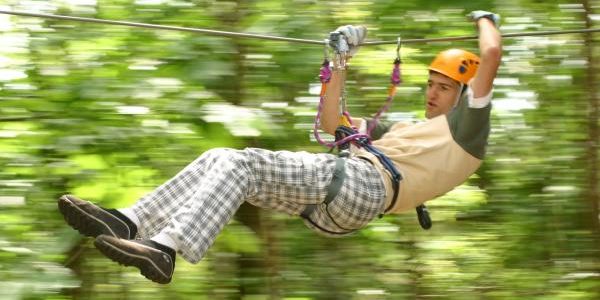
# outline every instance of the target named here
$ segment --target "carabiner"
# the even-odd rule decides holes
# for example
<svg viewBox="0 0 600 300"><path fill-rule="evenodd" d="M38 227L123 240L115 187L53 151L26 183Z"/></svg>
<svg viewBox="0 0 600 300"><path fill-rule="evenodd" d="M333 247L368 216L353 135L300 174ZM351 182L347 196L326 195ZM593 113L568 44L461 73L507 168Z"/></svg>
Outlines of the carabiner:
<svg viewBox="0 0 600 300"><path fill-rule="evenodd" d="M401 50L401 36L398 36L397 41L397 47L396 51L397 55L396 60L397 58L398 62L401 62L401 58L400 54Z"/></svg>
<svg viewBox="0 0 600 300"><path fill-rule="evenodd" d="M324 39L324 60L326 61L330 61L329 58L329 39Z"/></svg>
<svg viewBox="0 0 600 300"><path fill-rule="evenodd" d="M335 56L334 60L338 70L345 70L346 66L346 57L348 50L349 52L349 47L345 36L341 32L337 31L335 32L331 32L329 38L329 44L334 50Z"/></svg>
<svg viewBox="0 0 600 300"><path fill-rule="evenodd" d="M342 54L340 53L346 54L349 50L349 46L346 40L346 38L341 32L337 31L335 32L331 32L329 38L331 47L337 52L335 53Z"/></svg>

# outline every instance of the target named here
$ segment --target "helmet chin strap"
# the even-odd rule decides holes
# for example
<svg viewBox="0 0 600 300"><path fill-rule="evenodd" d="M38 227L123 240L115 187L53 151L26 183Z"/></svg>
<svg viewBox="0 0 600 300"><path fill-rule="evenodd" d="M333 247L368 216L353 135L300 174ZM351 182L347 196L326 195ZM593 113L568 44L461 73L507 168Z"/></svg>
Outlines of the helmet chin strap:
<svg viewBox="0 0 600 300"><path fill-rule="evenodd" d="M465 84L464 84L461 82L459 82L459 87L458 91L457 96L453 105L453 109L454 108L457 106L460 99L462 95Z"/></svg>

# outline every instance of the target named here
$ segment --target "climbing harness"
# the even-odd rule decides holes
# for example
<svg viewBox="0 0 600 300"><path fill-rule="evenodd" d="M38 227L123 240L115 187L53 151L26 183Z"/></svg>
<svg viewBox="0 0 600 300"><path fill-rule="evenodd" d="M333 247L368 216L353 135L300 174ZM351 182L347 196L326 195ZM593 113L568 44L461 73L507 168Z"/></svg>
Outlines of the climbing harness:
<svg viewBox="0 0 600 300"><path fill-rule="evenodd" d="M389 109L396 93L397 86L401 83L401 72L400 68L401 60L400 54L401 40L399 36L397 42L396 56L394 60L387 97L385 103L374 116L369 125L366 134L360 134L354 125L345 105L345 93L342 88L340 103L340 118L335 134L335 141L331 142L324 141L319 134L321 111L324 104L327 85L331 78L331 69L328 54L328 46L334 47L338 68L346 69L345 58L348 47L344 37L338 32L332 32L329 41L325 40L325 56L320 71L319 77L322 84L318 109L313 128L314 136L319 143L330 148L338 147L340 155L337 161L332 182L329 187L326 199L324 203L326 213L328 204L332 201L344 180L344 176L337 173L343 173L343 160L348 157L350 144L363 149L374 155L390 174L394 191L391 203L385 208L384 213L389 212L395 205L399 192L402 176L393 163L385 154L372 145L370 135L383 113ZM419 222L422 228L427 229L431 228L431 220L425 205L419 205L416 209ZM310 221L308 217L315 207L310 205L301 215ZM338 167L341 162L342 167Z"/></svg>

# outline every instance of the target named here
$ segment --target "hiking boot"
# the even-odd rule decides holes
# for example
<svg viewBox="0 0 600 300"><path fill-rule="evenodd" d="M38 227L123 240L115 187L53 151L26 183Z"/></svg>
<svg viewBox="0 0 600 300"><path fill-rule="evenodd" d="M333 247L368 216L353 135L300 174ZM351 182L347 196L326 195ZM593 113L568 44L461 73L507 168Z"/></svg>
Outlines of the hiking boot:
<svg viewBox="0 0 600 300"><path fill-rule="evenodd" d="M58 204L59 209L67 223L82 234L86 236L95 237L99 235L104 234L120 238L133 239L137 232L137 226L121 213L114 209L105 209L92 203L80 199L72 195L64 195L59 198Z"/></svg>
<svg viewBox="0 0 600 300"><path fill-rule="evenodd" d="M165 284L171 281L175 265L175 250L150 240L131 240L121 239L106 235L99 235L96 239L94 243L97 249L110 259L122 265L137 267L146 278L158 283Z"/></svg>

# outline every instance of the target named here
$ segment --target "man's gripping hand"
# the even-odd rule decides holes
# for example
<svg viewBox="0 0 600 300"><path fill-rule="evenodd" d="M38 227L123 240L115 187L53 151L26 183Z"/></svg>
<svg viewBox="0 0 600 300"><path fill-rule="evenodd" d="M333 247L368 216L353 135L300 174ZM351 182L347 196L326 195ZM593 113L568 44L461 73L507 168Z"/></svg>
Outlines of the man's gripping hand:
<svg viewBox="0 0 600 300"><path fill-rule="evenodd" d="M349 47L349 50L347 54L348 57L352 57L358 52L360 44L364 41L367 35L367 28L364 26L345 25L337 28L335 31L340 33L345 37Z"/></svg>
<svg viewBox="0 0 600 300"><path fill-rule="evenodd" d="M472 21L476 22L480 19L482 18L486 18L492 21L496 27L497 28L499 27L500 21L500 16L497 14L487 11L479 10L475 10L477 11L473 11L466 16Z"/></svg>

